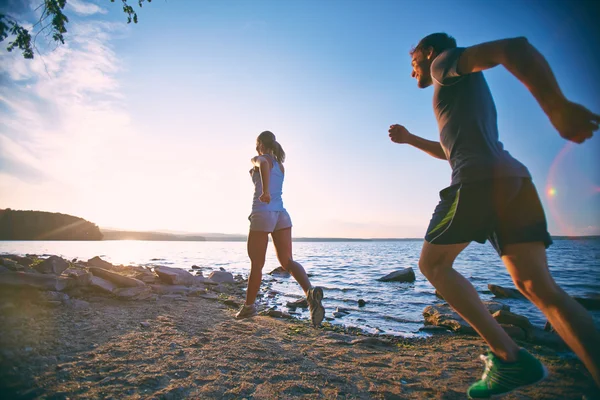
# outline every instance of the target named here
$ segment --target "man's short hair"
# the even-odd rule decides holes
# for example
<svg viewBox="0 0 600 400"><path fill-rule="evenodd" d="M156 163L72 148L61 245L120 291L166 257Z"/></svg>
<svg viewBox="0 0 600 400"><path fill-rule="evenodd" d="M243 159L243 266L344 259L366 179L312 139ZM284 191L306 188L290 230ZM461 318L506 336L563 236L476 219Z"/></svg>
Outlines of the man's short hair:
<svg viewBox="0 0 600 400"><path fill-rule="evenodd" d="M455 48L457 47L456 40L451 36L445 33L433 33L421 39L417 46L412 48L409 54L412 56L414 53L427 50L428 48L432 48L438 54L448 49Z"/></svg>

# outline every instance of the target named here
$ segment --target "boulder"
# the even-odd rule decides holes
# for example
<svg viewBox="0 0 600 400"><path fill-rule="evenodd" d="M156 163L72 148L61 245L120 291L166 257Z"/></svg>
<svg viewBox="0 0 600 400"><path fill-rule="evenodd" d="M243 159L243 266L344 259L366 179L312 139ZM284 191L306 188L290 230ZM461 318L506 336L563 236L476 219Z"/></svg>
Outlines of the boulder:
<svg viewBox="0 0 600 400"><path fill-rule="evenodd" d="M66 276L72 278L74 282L75 286L85 286L89 285L90 279L93 275L91 273L85 270L78 268L70 267L64 271L63 270L62 276Z"/></svg>
<svg viewBox="0 0 600 400"><path fill-rule="evenodd" d="M306 298L302 298L295 301L286 303L286 307L293 309L300 308L304 309L308 308L308 302Z"/></svg>
<svg viewBox="0 0 600 400"><path fill-rule="evenodd" d="M109 293L113 293L116 288L116 286L112 283L111 282L97 276L93 276L90 278L90 282L89 284L90 286L103 292Z"/></svg>
<svg viewBox="0 0 600 400"><path fill-rule="evenodd" d="M530 342L536 344L562 348L566 346L562 339L554 332L550 332L544 331L542 328L534 327L533 328L529 335L528 340Z"/></svg>
<svg viewBox="0 0 600 400"><path fill-rule="evenodd" d="M15 261L19 264L26 267L31 266L31 263L32 265L34 261L32 258L28 257L23 257L16 255L10 255L5 257Z"/></svg>
<svg viewBox="0 0 600 400"><path fill-rule="evenodd" d="M53 275L49 275L36 273L35 274L22 272L14 272L11 271L0 274L0 286L21 287L27 287L41 290L60 291L65 290L71 281L69 278L59 277Z"/></svg>
<svg viewBox="0 0 600 400"><path fill-rule="evenodd" d="M525 299L525 297L516 289L503 287L498 285L488 284L488 288L496 297L501 298L506 298Z"/></svg>
<svg viewBox="0 0 600 400"><path fill-rule="evenodd" d="M284 277L288 277L292 275L281 266L280 266L268 273L268 275L275 275Z"/></svg>
<svg viewBox="0 0 600 400"><path fill-rule="evenodd" d="M381 278L377 279L378 281L385 282L395 281L400 282L414 282L416 278L414 271L412 267L408 267L401 270L395 271Z"/></svg>
<svg viewBox="0 0 600 400"><path fill-rule="evenodd" d="M109 270L113 270L115 267L110 263L101 259L100 257L96 256L87 261L87 265L90 266L101 268Z"/></svg>
<svg viewBox="0 0 600 400"><path fill-rule="evenodd" d="M447 304L438 304L429 306L424 309L423 314L425 321L425 325L443 326L460 333L474 334L475 330L465 321ZM484 302L491 314L501 310L509 311L510 307L497 302L493 302Z"/></svg>
<svg viewBox="0 0 600 400"><path fill-rule="evenodd" d="M105 269L97 267L90 267L90 272L95 276L100 277L113 283L117 286L122 287L142 287L147 285L140 280L133 278L127 277L119 274L115 272L109 271Z"/></svg>
<svg viewBox="0 0 600 400"><path fill-rule="evenodd" d="M573 297L576 301L580 303L583 307L589 310L600 310L600 294L592 294L585 297Z"/></svg>
<svg viewBox="0 0 600 400"><path fill-rule="evenodd" d="M69 262L61 257L55 256L51 256L40 263L33 266L34 269L39 272L45 274L52 274L59 275L65 270L69 267Z"/></svg>
<svg viewBox="0 0 600 400"><path fill-rule="evenodd" d="M208 277L208 278L214 282L223 283L235 283L233 276L230 272L220 271L212 271Z"/></svg>
<svg viewBox="0 0 600 400"><path fill-rule="evenodd" d="M166 267L162 266L154 267L154 272L158 275L159 279L163 282L174 285L190 285L194 284L199 277L195 277L188 272L182 269Z"/></svg>
<svg viewBox="0 0 600 400"><path fill-rule="evenodd" d="M525 330L524 331L521 327L509 324L500 324L501 326L510 337L517 340L525 340L528 336Z"/></svg>
<svg viewBox="0 0 600 400"><path fill-rule="evenodd" d="M533 326L530 321L526 317L504 310L499 310L492 315L497 322L501 324L515 326L521 328L529 336L530 332L533 330Z"/></svg>

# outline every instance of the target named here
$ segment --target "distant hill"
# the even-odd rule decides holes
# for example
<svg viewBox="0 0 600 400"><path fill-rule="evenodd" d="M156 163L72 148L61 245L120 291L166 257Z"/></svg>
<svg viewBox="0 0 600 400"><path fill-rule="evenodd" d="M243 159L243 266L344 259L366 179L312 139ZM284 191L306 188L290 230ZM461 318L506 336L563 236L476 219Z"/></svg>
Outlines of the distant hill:
<svg viewBox="0 0 600 400"><path fill-rule="evenodd" d="M37 211L25 211L8 209L0 210L0 240L102 240L103 236L98 227L94 224L84 219L66 214Z"/></svg>
<svg viewBox="0 0 600 400"><path fill-rule="evenodd" d="M101 231L105 240L136 240L159 241L206 241L206 238L202 236L194 234L177 234L161 232L128 231L124 231L108 229L102 229Z"/></svg>

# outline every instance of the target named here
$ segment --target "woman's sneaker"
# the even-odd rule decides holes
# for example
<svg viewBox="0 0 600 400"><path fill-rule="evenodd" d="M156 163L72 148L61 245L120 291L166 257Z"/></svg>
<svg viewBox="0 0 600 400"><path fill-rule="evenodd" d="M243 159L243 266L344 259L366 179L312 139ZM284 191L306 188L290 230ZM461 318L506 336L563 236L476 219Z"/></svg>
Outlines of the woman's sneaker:
<svg viewBox="0 0 600 400"><path fill-rule="evenodd" d="M257 309L255 304L251 304L253 305L243 305L236 315L235 316L236 319L242 319L252 317L257 315Z"/></svg>
<svg viewBox="0 0 600 400"><path fill-rule="evenodd" d="M524 349L520 349L518 355L517 361L509 363L502 361L491 352L487 356L481 355L480 357L485 363L485 370L481 379L470 387L467 392L469 399L480 399L489 398L509 393L513 391L539 382L546 378L548 374L547 370L541 362Z"/></svg>
<svg viewBox="0 0 600 400"><path fill-rule="evenodd" d="M320 326L321 322L323 321L325 312L324 308L322 304L323 295L323 291L321 287L312 287L308 292L307 296L307 300L309 307L312 326L316 327Z"/></svg>

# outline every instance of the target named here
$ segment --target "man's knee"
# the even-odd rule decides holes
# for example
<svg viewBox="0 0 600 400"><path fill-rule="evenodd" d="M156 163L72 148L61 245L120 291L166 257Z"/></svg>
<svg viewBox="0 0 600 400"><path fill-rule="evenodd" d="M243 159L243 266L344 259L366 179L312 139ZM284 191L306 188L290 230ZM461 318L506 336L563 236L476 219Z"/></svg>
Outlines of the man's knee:
<svg viewBox="0 0 600 400"><path fill-rule="evenodd" d="M440 260L435 262L427 260L426 261L422 257L419 261L419 268L422 274L430 281L434 281L437 275L446 271L447 270L452 268L452 262L444 262Z"/></svg>

